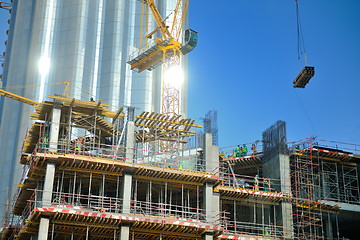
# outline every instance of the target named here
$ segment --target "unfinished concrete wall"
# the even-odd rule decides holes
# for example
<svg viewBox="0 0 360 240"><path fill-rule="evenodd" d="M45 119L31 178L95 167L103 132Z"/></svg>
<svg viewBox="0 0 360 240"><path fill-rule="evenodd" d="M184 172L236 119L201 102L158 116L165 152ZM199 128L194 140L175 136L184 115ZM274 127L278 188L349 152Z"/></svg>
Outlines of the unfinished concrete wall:
<svg viewBox="0 0 360 240"><path fill-rule="evenodd" d="M276 179L281 179L281 186L274 186L275 190L287 194L291 195L291 189L290 182L291 178L290 167L290 157L287 153L286 136L286 123L282 121L278 121L263 132L264 151L263 166L263 177L267 178ZM277 217L276 225L284 225L284 238L293 238L293 228L292 205L290 202L282 202L281 204L275 207L275 213Z"/></svg>
<svg viewBox="0 0 360 240"><path fill-rule="evenodd" d="M276 155L269 159L263 163L263 176L267 178L279 179L283 180L281 186L274 186L276 190L283 193L289 194L291 193L290 182L290 160L289 155L285 155L280 153ZM292 233L293 229L292 206L290 202L282 202L281 205L275 206L275 213L277 217L277 225L283 225L285 232L289 238L293 237Z"/></svg>

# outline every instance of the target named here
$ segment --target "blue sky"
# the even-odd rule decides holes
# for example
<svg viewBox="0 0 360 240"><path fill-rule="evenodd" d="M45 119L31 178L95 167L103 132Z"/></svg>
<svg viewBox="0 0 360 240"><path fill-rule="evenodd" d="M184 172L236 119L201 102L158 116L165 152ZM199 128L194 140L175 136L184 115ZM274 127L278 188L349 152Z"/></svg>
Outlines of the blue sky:
<svg viewBox="0 0 360 240"><path fill-rule="evenodd" d="M279 119L287 122L288 140L292 141L306 138L313 134L322 139L360 144L360 0L299 0L303 31L309 64L315 66L316 74L305 89L292 89L292 82L304 65L303 61L299 63L297 57L296 12L295 14L295 0L242 0L212 1L190 0L189 18L190 28L199 32L199 43L196 49L189 54L189 117L201 122L200 118L210 109L218 110L219 120L219 142L221 147L251 142L261 138L261 132ZM3 52L7 26L8 12L0 8L0 51Z"/></svg>
<svg viewBox="0 0 360 240"><path fill-rule="evenodd" d="M304 89L293 89L292 82L305 64L303 60L299 63L297 56L296 7L294 0L245 0L209 1L191 0L189 14L189 27L199 32L199 42L197 48L189 54L189 116L196 119L200 118L210 109L218 109L219 135L219 145L223 147L250 142L261 138L262 131L278 120L287 121L288 142L307 138L312 134L321 139L360 144L360 1L356 0L337 1L333 0L299 0L300 13L309 65L315 66L316 75Z"/></svg>

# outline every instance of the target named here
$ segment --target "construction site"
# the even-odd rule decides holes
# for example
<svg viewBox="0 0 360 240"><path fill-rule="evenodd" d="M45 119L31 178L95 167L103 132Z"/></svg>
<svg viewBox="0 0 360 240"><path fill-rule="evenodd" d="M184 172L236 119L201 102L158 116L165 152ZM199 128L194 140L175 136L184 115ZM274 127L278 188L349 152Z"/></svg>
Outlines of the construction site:
<svg viewBox="0 0 360 240"><path fill-rule="evenodd" d="M352 236L356 235L356 224L350 226L346 222L347 215L357 216L360 203L358 168L360 157L354 150L330 147L311 138L304 141L287 143L285 122L279 121L263 132L263 139L255 143L242 145L242 149L253 148L238 155L233 149L226 152L220 151L216 144L215 124L217 115L212 112L203 119L204 126L195 124L193 120L147 112L134 116L134 108L122 107L116 112L109 111L105 103L84 101L58 96L50 96L53 100L37 104L31 117L34 121L25 138L20 161L24 166L22 179L10 210L4 221L3 239L208 239L345 239L343 234Z"/></svg>
<svg viewBox="0 0 360 240"><path fill-rule="evenodd" d="M2 223L1 240L21 239L28 240L111 240L216 240L227 239L250 240L283 239L340 240L357 239L360 220L360 146L312 137L297 141L288 141L287 136L286 122L279 120L262 132L262 138L225 148L218 147L218 131L217 110L211 110L198 122L180 115L180 89L164 80L161 86L161 112L139 111L133 106L120 106L114 111L110 105L100 100L85 100L71 96L69 92L70 82L61 82L66 84L63 94L50 95L43 101L37 101L1 89L0 94L9 100L32 106L33 110L29 117L31 125L27 128L17 161L23 168L17 190L6 208ZM190 29L184 30L184 41L180 40L183 29L175 25L167 27L153 0L140 1L154 16L157 28L147 35L147 39L156 33L163 37L130 55L128 63L130 68L139 72L151 71L161 64L164 72L174 66L178 66L182 56L192 51L197 43L197 32ZM295 79L293 88L303 88L315 74L314 67L306 66ZM176 5L173 22L180 21L181 25L185 18L177 16L180 6L187 10L188 4L182 6L179 0Z"/></svg>

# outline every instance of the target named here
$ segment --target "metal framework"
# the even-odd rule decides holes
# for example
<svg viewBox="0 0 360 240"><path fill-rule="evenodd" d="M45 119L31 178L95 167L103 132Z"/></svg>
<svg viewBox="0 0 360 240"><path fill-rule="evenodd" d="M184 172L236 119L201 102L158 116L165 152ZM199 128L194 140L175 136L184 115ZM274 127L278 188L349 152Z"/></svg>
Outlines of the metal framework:
<svg viewBox="0 0 360 240"><path fill-rule="evenodd" d="M320 160L318 155L312 151L312 140L311 138L308 147L309 150L302 151L301 153L294 156L291 161L291 174L292 192L294 199L293 210L295 233L298 238L303 239L324 239L324 233L322 219L322 210L317 203L321 195Z"/></svg>
<svg viewBox="0 0 360 240"><path fill-rule="evenodd" d="M358 170L357 166L351 163L347 162L342 162L326 160L321 161L322 169L322 175L323 195L323 199L326 200L354 204L360 204L359 181L358 174Z"/></svg>
<svg viewBox="0 0 360 240"><path fill-rule="evenodd" d="M281 153L286 154L284 153L288 153L287 145L286 130L286 122L280 120L263 132L262 137L263 135L263 147L264 157L265 159L269 159L273 154Z"/></svg>
<svg viewBox="0 0 360 240"><path fill-rule="evenodd" d="M212 139L213 145L217 145L219 144L218 139L218 131L217 110L209 110L206 114L204 120L203 118L204 126L204 131L207 133L211 133L212 135Z"/></svg>
<svg viewBox="0 0 360 240"><path fill-rule="evenodd" d="M237 239L257 237L260 238L277 238L281 239L290 233L277 221L282 216L278 216L277 206L292 200L289 195L279 191L282 185L288 185L288 183L278 179L273 179L261 177L262 173L263 155L261 151L262 147L256 142L248 144L241 144L236 147L232 147L220 155L220 176L222 183L215 188L220 194L222 202L222 210L226 212L226 223L224 232L219 238L226 239ZM235 153L239 147L243 150L238 157Z"/></svg>

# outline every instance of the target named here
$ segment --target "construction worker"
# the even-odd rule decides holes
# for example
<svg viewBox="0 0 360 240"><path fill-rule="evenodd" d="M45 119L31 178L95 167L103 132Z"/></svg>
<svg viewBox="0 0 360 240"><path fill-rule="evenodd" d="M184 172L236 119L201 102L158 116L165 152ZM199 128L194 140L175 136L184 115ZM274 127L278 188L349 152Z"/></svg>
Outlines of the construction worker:
<svg viewBox="0 0 360 240"><path fill-rule="evenodd" d="M75 152L80 152L82 149L83 138L82 137L78 137L78 138L75 143Z"/></svg>
<svg viewBox="0 0 360 240"><path fill-rule="evenodd" d="M269 236L270 234L270 228L266 226L264 229L264 234L265 236Z"/></svg>
<svg viewBox="0 0 360 240"><path fill-rule="evenodd" d="M239 144L235 149L235 157L239 157L240 156L241 148Z"/></svg>
<svg viewBox="0 0 360 240"><path fill-rule="evenodd" d="M257 151L256 146L253 142L252 144L251 149L253 151L253 155L255 155Z"/></svg>
<svg viewBox="0 0 360 240"><path fill-rule="evenodd" d="M270 191L270 179L264 179L264 191Z"/></svg>
<svg viewBox="0 0 360 240"><path fill-rule="evenodd" d="M246 156L247 154L247 149L246 144L243 144L242 151L242 156Z"/></svg>
<svg viewBox="0 0 360 240"><path fill-rule="evenodd" d="M47 133L45 134L44 135L43 140L41 146L40 152L45 152L46 150L49 146L49 138Z"/></svg>
<svg viewBox="0 0 360 240"><path fill-rule="evenodd" d="M254 178L254 190L257 190L258 192L259 188L259 178L258 180L259 176L257 174Z"/></svg>

